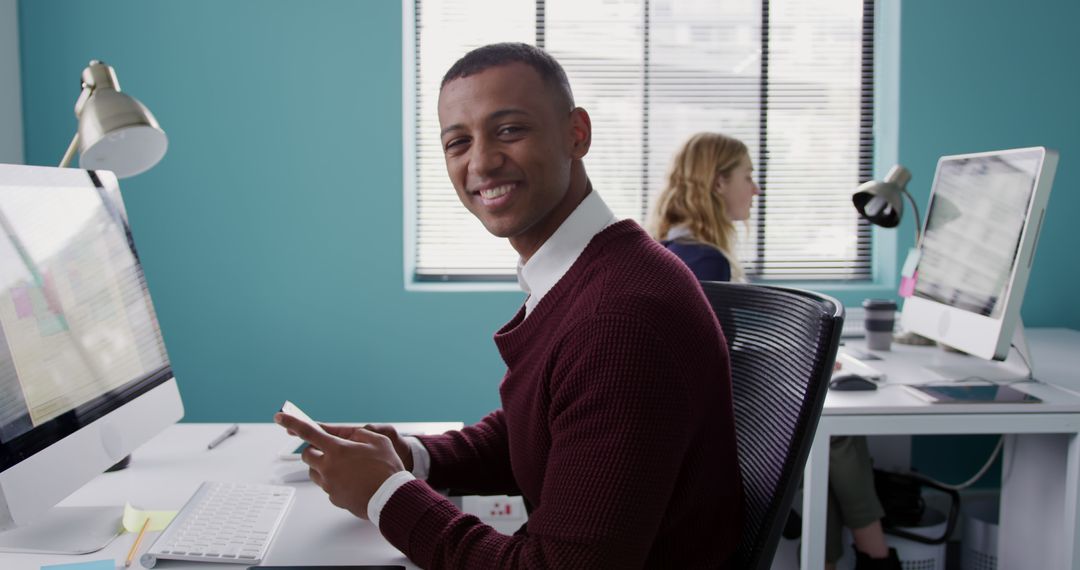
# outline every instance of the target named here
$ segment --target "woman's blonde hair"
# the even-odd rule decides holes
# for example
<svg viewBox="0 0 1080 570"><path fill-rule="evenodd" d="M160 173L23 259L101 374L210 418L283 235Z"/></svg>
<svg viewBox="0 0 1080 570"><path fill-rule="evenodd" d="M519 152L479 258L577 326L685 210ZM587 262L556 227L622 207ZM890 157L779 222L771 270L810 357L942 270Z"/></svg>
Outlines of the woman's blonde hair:
<svg viewBox="0 0 1080 570"><path fill-rule="evenodd" d="M671 228L684 227L688 239L714 246L726 256L731 264L732 280L743 280L744 273L734 253L736 231L720 195L714 191L719 177L728 177L744 158L750 158L745 144L738 140L718 133L703 132L694 135L686 141L673 159L666 186L657 199L649 227L650 234L657 240L667 239Z"/></svg>

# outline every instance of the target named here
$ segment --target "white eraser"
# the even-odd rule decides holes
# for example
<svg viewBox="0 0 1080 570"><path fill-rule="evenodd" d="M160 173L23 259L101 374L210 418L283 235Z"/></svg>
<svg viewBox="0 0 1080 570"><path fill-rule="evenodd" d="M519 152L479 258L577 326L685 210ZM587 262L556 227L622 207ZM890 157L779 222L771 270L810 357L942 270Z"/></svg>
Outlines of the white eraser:
<svg viewBox="0 0 1080 570"><path fill-rule="evenodd" d="M274 467L272 481L282 483L306 481L310 480L309 477L309 468L306 464L300 463L289 463Z"/></svg>

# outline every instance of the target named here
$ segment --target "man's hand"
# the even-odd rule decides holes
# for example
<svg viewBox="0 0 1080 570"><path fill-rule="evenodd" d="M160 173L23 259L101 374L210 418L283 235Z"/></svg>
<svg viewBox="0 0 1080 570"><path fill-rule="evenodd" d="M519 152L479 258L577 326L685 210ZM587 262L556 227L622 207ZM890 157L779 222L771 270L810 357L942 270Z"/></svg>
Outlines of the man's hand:
<svg viewBox="0 0 1080 570"><path fill-rule="evenodd" d="M386 479L397 472L405 470L405 465L399 456L401 452L396 449L397 441L392 442L390 437L369 429L353 427L340 427L321 424L322 431L294 417L278 412L274 417L274 421L311 445L301 453L301 458L309 467L309 477L328 494L331 503L363 519L368 519L367 509L370 499ZM404 446L404 453L410 454L407 445L391 428L390 433ZM378 426L379 431L385 431L385 426Z"/></svg>
<svg viewBox="0 0 1080 570"><path fill-rule="evenodd" d="M392 426L383 424L366 424L363 429L380 434L388 438L392 444L406 470L411 471L414 469L412 451L405 439ZM343 435L342 431L357 429L353 427L348 427L328 426L324 425L323 427L333 434L344 438L349 439L349 436Z"/></svg>

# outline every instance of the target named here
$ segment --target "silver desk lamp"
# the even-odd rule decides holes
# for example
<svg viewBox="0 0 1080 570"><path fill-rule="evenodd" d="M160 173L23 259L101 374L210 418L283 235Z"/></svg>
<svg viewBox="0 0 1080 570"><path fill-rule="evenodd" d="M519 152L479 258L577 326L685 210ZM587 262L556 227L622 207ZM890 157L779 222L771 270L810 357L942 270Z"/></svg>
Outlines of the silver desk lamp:
<svg viewBox="0 0 1080 570"><path fill-rule="evenodd" d="M115 70L103 62L93 59L81 74L82 91L75 104L75 114L78 121L78 129L60 163L60 167L67 167L78 148L80 156L79 165L85 169L111 170L120 179L137 175L151 168L159 162L167 150L168 142L166 135L150 111L141 102L121 91Z"/></svg>
<svg viewBox="0 0 1080 570"><path fill-rule="evenodd" d="M166 135L149 109L134 97L122 92L114 68L98 60L91 60L81 75L81 91L74 108L79 127L59 165L61 168L69 166L77 148L80 154L79 167L89 170L110 170L120 179L141 174L156 165L166 153L168 142ZM118 215L117 221L130 236L126 212L114 197L109 196ZM130 461L130 454L108 470L124 469ZM18 236L9 231L8 236L17 248L22 247Z"/></svg>

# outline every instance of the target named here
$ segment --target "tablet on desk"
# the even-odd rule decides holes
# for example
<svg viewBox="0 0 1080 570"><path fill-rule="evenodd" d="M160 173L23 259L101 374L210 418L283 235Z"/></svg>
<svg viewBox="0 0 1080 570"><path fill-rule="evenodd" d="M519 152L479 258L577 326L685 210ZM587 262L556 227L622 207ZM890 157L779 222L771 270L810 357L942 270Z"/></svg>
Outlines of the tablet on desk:
<svg viewBox="0 0 1080 570"><path fill-rule="evenodd" d="M1029 394L1005 385L956 385L928 384L926 385L912 385L908 386L918 396L929 401L937 403L1038 403L1043 400Z"/></svg>

